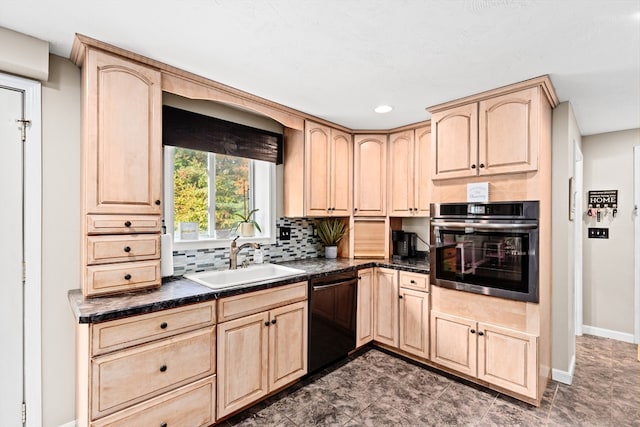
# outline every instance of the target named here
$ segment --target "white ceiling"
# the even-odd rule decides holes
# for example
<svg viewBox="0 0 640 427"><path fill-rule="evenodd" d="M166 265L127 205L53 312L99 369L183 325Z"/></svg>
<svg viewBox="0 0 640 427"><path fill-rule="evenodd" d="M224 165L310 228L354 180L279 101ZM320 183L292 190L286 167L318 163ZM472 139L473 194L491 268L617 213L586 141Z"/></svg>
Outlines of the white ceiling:
<svg viewBox="0 0 640 427"><path fill-rule="evenodd" d="M386 129L429 119L425 107L549 73L560 101L571 101L583 135L640 127L640 0L213 0L59 0L3 0L0 25L50 42L50 52L67 58L76 32L178 67L353 129ZM372 111L378 104L391 104L395 110L383 116Z"/></svg>

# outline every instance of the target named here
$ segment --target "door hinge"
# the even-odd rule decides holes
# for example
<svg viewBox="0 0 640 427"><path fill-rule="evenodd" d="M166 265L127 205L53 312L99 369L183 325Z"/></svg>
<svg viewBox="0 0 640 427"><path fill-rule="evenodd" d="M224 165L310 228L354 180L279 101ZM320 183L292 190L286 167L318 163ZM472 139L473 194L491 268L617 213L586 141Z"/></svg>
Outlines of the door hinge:
<svg viewBox="0 0 640 427"><path fill-rule="evenodd" d="M24 402L22 403L21 416L22 424L24 425L26 422L26 403Z"/></svg>
<svg viewBox="0 0 640 427"><path fill-rule="evenodd" d="M26 119L17 119L16 122L20 123L21 137L21 141L24 142L26 141L26 129L31 123L31 121Z"/></svg>

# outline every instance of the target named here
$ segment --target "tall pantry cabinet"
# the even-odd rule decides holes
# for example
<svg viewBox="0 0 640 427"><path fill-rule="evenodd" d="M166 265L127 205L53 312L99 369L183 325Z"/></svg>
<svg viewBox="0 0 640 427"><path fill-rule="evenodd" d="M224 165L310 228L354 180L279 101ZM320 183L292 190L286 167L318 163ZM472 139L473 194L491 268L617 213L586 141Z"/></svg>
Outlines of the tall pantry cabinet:
<svg viewBox="0 0 640 427"><path fill-rule="evenodd" d="M160 71L90 47L74 47L73 58L78 65L82 65L82 144L81 149L82 197L82 290L85 297L118 293L139 289L159 287L161 283L160 266L160 250L162 175L161 110L162 100Z"/></svg>

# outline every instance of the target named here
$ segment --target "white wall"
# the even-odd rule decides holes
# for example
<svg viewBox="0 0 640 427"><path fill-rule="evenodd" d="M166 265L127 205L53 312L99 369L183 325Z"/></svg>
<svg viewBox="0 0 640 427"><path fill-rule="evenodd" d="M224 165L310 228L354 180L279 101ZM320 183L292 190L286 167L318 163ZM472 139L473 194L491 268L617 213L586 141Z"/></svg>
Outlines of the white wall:
<svg viewBox="0 0 640 427"><path fill-rule="evenodd" d="M75 420L75 354L74 319L67 298L67 290L80 288L80 70L69 60L51 55L49 80L42 85L42 219L42 345L43 427L56 427Z"/></svg>
<svg viewBox="0 0 640 427"><path fill-rule="evenodd" d="M581 209L586 212L587 194L588 190L618 190L618 216L614 219L606 217L599 224L594 217L582 216L585 229L583 234L584 250L584 331L632 342L634 330L634 268L633 179L633 145L640 145L640 128L583 137L584 171L584 204ZM609 227L609 239L587 239L587 227Z"/></svg>
<svg viewBox="0 0 640 427"><path fill-rule="evenodd" d="M573 224L568 217L569 178L574 177L574 143L581 144L580 132L570 103L565 101L553 111L552 156L552 321L552 357L553 379L567 383L571 383L575 358L575 319L574 288L574 237ZM578 212L575 220L581 220Z"/></svg>

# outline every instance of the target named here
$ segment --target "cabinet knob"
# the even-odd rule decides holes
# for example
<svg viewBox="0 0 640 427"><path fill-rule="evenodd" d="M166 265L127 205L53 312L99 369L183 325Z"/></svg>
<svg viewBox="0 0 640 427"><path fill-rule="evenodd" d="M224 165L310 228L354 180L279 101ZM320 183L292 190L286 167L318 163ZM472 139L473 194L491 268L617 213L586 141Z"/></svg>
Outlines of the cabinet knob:
<svg viewBox="0 0 640 427"><path fill-rule="evenodd" d="M166 365L162 365L159 370L161 371L159 372L166 372L167 368L167 366Z"/></svg>
<svg viewBox="0 0 640 427"><path fill-rule="evenodd" d="M354 208L354 212L357 212L358 210L358 208Z"/></svg>
<svg viewBox="0 0 640 427"><path fill-rule="evenodd" d="M129 274L125 274L124 278L125 280L129 280L133 277Z"/></svg>
<svg viewBox="0 0 640 427"><path fill-rule="evenodd" d="M470 332L471 334L475 334L476 330L475 332L475 329L471 329Z"/></svg>
<svg viewBox="0 0 640 427"><path fill-rule="evenodd" d="M269 320L268 322L267 320L265 323L265 326L269 326L270 324Z"/></svg>
<svg viewBox="0 0 640 427"><path fill-rule="evenodd" d="M275 320L274 318L272 321L271 319L271 324L276 324L277 322L276 318Z"/></svg>
<svg viewBox="0 0 640 427"><path fill-rule="evenodd" d="M484 168L486 166L482 163L480 163L479 167L482 168Z"/></svg>
<svg viewBox="0 0 640 427"><path fill-rule="evenodd" d="M125 246L124 248L124 252L129 253L131 250L132 249L128 246Z"/></svg>
<svg viewBox="0 0 640 427"><path fill-rule="evenodd" d="M403 295L399 295L399 299L403 299Z"/></svg>
<svg viewBox="0 0 640 427"><path fill-rule="evenodd" d="M160 324L160 328L162 329L166 329L168 326L169 325L165 322L163 322Z"/></svg>
<svg viewBox="0 0 640 427"><path fill-rule="evenodd" d="M411 285L412 284L415 284L416 283L415 280L411 279L413 280L410 280Z"/></svg>
<svg viewBox="0 0 640 427"><path fill-rule="evenodd" d="M471 169L476 169L476 165L474 164L472 164L471 167Z"/></svg>
<svg viewBox="0 0 640 427"><path fill-rule="evenodd" d="M160 427L168 427L168 424L165 422L164 422L160 424Z"/></svg>
<svg viewBox="0 0 640 427"><path fill-rule="evenodd" d="M484 332L480 331L478 331L478 335L481 336L485 335L484 334Z"/></svg>
<svg viewBox="0 0 640 427"><path fill-rule="evenodd" d="M155 204L159 206L161 203L161 201L159 200L155 200Z"/></svg>
<svg viewBox="0 0 640 427"><path fill-rule="evenodd" d="M131 227L132 224L131 221L127 221L129 220L125 221L124 226L127 227Z"/></svg>
<svg viewBox="0 0 640 427"><path fill-rule="evenodd" d="M358 280L362 280L362 277L360 276L358 276Z"/></svg>

